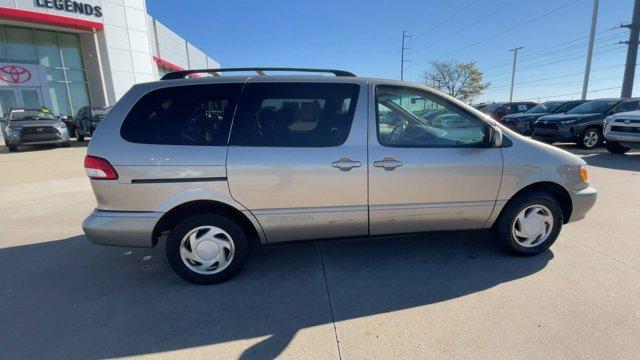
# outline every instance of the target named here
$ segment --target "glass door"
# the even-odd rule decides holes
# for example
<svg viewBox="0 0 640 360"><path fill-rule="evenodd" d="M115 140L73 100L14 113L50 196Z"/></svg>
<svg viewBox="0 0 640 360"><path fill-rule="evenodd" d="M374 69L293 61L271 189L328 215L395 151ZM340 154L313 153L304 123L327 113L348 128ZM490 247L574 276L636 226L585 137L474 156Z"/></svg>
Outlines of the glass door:
<svg viewBox="0 0 640 360"><path fill-rule="evenodd" d="M43 107L42 101L42 97L39 89L31 88L23 88L19 90L21 107L34 109Z"/></svg>
<svg viewBox="0 0 640 360"><path fill-rule="evenodd" d="M10 108L14 108L18 107L17 95L17 91L13 89L0 89L0 115L4 116L4 115Z"/></svg>

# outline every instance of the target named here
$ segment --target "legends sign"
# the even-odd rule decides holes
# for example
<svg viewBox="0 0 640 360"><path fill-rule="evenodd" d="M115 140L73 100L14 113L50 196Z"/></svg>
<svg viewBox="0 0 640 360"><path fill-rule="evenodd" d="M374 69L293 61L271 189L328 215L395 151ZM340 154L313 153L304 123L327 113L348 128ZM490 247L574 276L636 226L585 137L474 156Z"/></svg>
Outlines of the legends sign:
<svg viewBox="0 0 640 360"><path fill-rule="evenodd" d="M103 15L102 9L100 6L96 6L76 1L70 0L35 0L35 6L39 7L52 9L72 13L81 14L89 16L102 17Z"/></svg>

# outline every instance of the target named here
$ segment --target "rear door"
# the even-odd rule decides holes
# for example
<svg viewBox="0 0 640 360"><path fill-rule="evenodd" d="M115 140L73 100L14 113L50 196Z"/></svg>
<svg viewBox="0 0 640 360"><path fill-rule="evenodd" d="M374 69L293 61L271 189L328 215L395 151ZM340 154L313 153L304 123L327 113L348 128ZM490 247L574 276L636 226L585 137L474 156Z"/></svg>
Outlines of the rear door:
<svg viewBox="0 0 640 360"><path fill-rule="evenodd" d="M377 85L373 92L369 138L369 175L370 231L371 235L440 230L469 229L481 228L492 213L496 200L502 176L502 158L500 149L490 147L488 140L488 125L474 114L440 96L418 88L387 85Z"/></svg>
<svg viewBox="0 0 640 360"><path fill-rule="evenodd" d="M234 199L252 212L262 226L268 242L365 235L368 231L367 201L366 102L367 87L354 82L276 82L257 79L246 83L233 124L228 152L227 168L230 191Z"/></svg>

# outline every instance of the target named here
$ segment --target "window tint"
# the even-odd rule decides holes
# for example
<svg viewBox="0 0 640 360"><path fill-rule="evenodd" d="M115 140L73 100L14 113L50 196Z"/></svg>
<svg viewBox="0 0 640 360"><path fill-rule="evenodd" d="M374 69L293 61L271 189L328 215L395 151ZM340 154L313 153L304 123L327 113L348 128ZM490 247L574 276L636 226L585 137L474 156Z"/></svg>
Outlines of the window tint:
<svg viewBox="0 0 640 360"><path fill-rule="evenodd" d="M232 116L243 84L217 84L215 85L203 85L181 86L166 88L153 91L145 95L132 109L127 116L121 128L121 135L125 140L138 143L176 145L226 145Z"/></svg>
<svg viewBox="0 0 640 360"><path fill-rule="evenodd" d="M487 144L486 124L456 105L444 99L420 90L390 86L377 86L376 91L377 120L378 136L379 141L383 146L398 147L438 147L461 146L482 146Z"/></svg>
<svg viewBox="0 0 640 360"><path fill-rule="evenodd" d="M617 113L638 110L639 105L639 101L625 101L620 104L615 108L615 112Z"/></svg>
<svg viewBox="0 0 640 360"><path fill-rule="evenodd" d="M259 83L246 86L231 135L230 145L285 147L325 147L338 146L345 142L349 134L355 111L359 86L354 84L290 83Z"/></svg>

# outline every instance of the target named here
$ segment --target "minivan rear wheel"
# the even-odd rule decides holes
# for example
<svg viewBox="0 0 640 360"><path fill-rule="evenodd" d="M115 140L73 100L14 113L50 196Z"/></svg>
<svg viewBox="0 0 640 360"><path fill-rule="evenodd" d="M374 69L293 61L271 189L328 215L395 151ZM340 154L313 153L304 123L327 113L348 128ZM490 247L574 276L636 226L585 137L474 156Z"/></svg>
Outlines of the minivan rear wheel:
<svg viewBox="0 0 640 360"><path fill-rule="evenodd" d="M544 252L556 241L562 227L563 219L563 213L556 199L546 193L524 193L507 204L494 227L493 236L498 245L512 253L520 255L534 255Z"/></svg>
<svg viewBox="0 0 640 360"><path fill-rule="evenodd" d="M211 284L223 282L231 278L240 271L244 264L248 253L247 239L241 228L234 222L226 217L215 214L199 214L190 216L179 223L170 231L166 244L166 257L172 269L183 279L196 284Z"/></svg>

